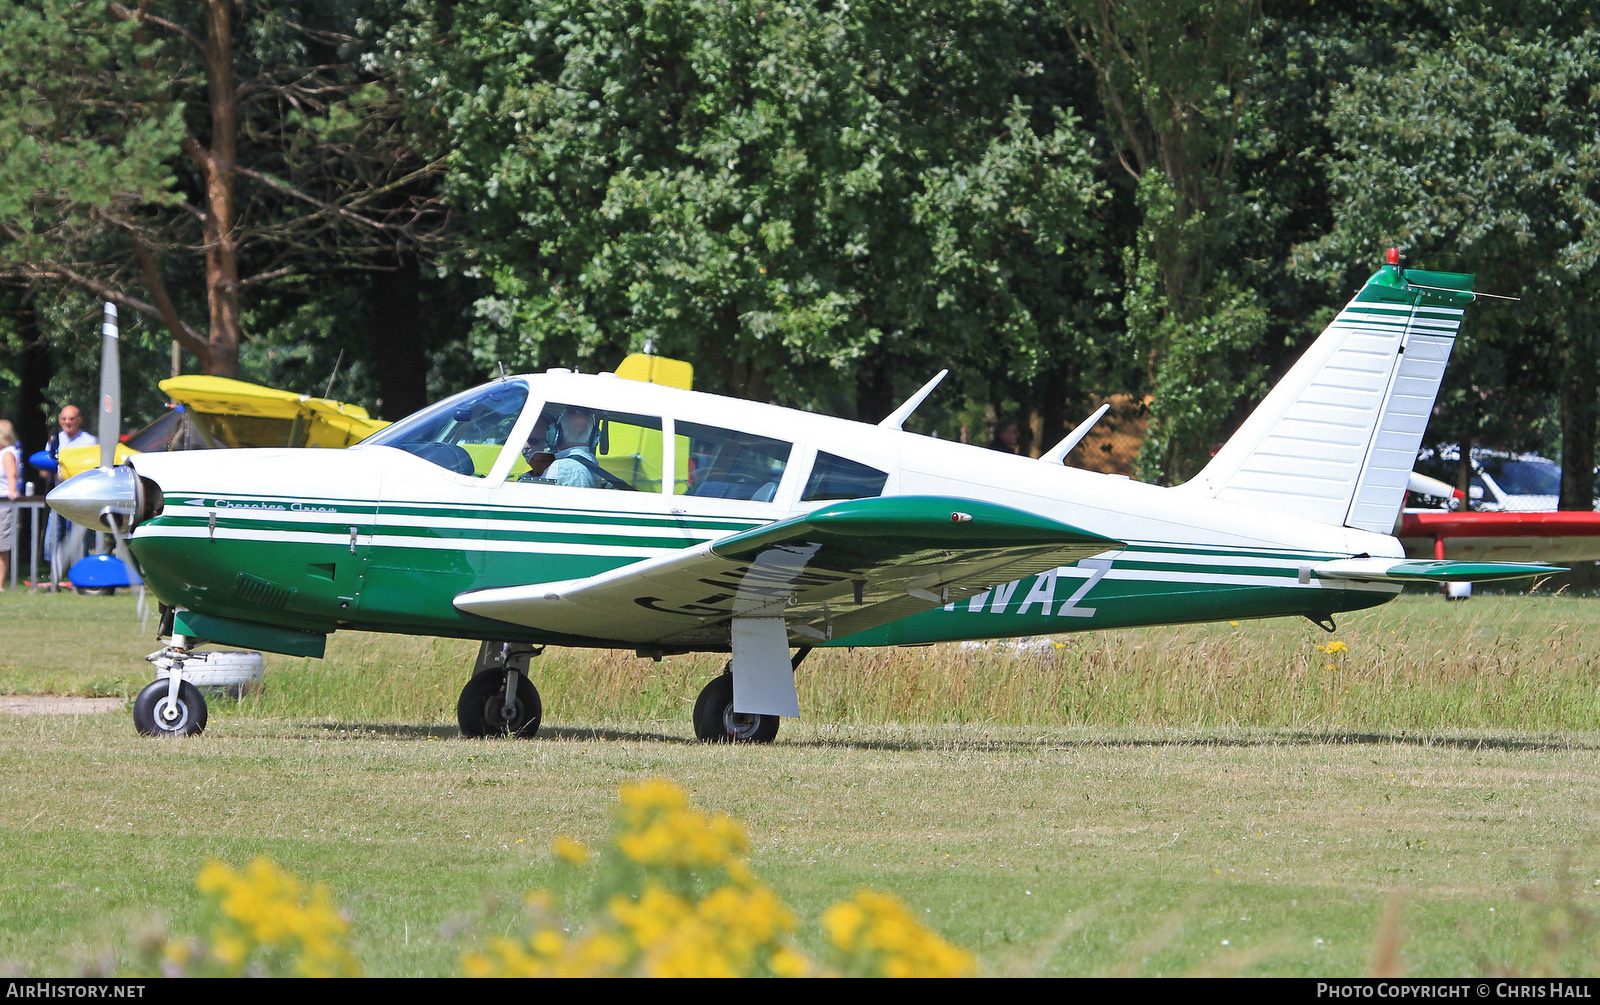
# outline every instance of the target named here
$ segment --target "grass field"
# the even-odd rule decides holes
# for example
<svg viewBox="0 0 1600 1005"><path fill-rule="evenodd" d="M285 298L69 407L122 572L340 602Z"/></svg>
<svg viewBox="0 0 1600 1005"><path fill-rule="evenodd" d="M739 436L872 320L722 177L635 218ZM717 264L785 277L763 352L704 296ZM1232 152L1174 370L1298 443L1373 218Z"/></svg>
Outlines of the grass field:
<svg viewBox="0 0 1600 1005"><path fill-rule="evenodd" d="M801 671L804 722L788 722L771 748L709 748L692 742L687 708L719 659L634 660L633 655L551 651L534 665L547 723L535 741L464 741L454 734L453 707L473 646L464 643L338 635L325 662L269 657L267 689L239 703L215 702L205 736L166 744L134 737L128 715L0 717L0 972L55 975L124 968L153 924L189 932L198 921L194 874L209 855L240 865L258 853L332 887L355 921L357 955L374 974L446 974L488 935L518 928L521 892L556 881L551 837L602 840L619 783L659 774L750 827L753 868L797 910L814 945L819 910L865 885L898 893L934 929L976 952L988 973L1353 975L1388 966L1415 975L1600 972L1600 630L1600 601L1483 596L1456 606L1421 595L1345 620L1331 637L1302 622L1226 624L1094 634L1022 651L1004 646L814 654ZM0 693L130 694L147 682L151 629L139 631L130 599L1 595Z"/></svg>

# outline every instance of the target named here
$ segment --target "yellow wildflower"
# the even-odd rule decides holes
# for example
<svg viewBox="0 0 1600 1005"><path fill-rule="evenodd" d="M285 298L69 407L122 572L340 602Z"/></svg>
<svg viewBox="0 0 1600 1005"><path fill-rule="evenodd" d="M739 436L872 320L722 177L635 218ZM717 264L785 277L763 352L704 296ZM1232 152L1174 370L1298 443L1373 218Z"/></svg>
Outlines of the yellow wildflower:
<svg viewBox="0 0 1600 1005"><path fill-rule="evenodd" d="M824 927L832 943L854 970L890 977L947 977L970 976L976 973L976 959L966 952L952 945L919 924L899 900L887 894L863 889L850 900L830 908L823 916Z"/></svg>
<svg viewBox="0 0 1600 1005"><path fill-rule="evenodd" d="M559 858L573 865L583 865L590 859L590 853L588 848L576 840L564 835L559 835L551 842L551 850Z"/></svg>
<svg viewBox="0 0 1600 1005"><path fill-rule="evenodd" d="M361 970L343 942L350 926L333 901L330 891L321 884L309 887L264 857L255 858L242 873L214 860L205 864L197 878L197 888L216 899L218 908L227 924L213 929L211 957L228 973L241 973L256 948L286 952L295 973L304 976L355 976Z"/></svg>
<svg viewBox="0 0 1600 1005"><path fill-rule="evenodd" d="M783 947L773 953L769 962L773 974L778 977L789 978L807 977L812 971L811 962L803 955L789 947Z"/></svg>

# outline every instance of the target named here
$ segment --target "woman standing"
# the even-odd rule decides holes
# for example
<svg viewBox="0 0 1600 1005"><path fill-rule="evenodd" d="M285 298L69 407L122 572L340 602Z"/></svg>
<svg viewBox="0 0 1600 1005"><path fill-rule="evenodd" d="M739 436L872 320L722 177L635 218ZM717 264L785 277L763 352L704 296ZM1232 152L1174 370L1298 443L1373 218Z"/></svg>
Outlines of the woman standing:
<svg viewBox="0 0 1600 1005"><path fill-rule="evenodd" d="M20 496L22 471L22 452L12 422L0 418L0 489L7 500L15 500ZM10 506L0 507L0 591L5 590L10 577L11 555L14 544L15 508Z"/></svg>

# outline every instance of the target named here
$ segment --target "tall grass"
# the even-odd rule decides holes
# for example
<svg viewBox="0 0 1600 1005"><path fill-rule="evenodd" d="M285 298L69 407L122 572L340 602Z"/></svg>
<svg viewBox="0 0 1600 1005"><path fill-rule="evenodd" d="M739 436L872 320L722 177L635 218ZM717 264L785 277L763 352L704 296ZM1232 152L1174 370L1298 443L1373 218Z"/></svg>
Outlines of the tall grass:
<svg viewBox="0 0 1600 1005"><path fill-rule="evenodd" d="M1600 599L1487 595L1451 605L1431 595L1407 595L1384 608L1346 617L1334 635L1296 619L1093 632L1018 643L814 651L797 674L804 717L818 723L1142 726L1164 728L1440 729L1593 730L1600 724ZM323 661L269 656L266 687L236 705L214 704L214 713L267 717L328 717L363 722L450 723L477 645L457 640L342 633L332 636ZM23 648L0 650L0 691L133 694L151 677L140 657L156 644L137 627L126 598L7 597L0 604ZM626 651L550 649L530 667L550 723L656 722L673 731L684 727L700 687L720 670L727 656L701 653L653 662Z"/></svg>

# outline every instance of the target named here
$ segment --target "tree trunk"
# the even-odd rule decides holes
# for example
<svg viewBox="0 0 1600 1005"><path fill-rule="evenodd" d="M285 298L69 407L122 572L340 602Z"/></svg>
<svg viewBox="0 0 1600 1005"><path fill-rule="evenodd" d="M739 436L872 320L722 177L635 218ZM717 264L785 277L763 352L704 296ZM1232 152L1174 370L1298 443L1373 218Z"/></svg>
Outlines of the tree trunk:
<svg viewBox="0 0 1600 1005"><path fill-rule="evenodd" d="M886 346L880 340L859 362L856 373L855 419L863 422L877 423L901 403L895 399L892 366Z"/></svg>
<svg viewBox="0 0 1600 1005"><path fill-rule="evenodd" d="M1587 511L1595 508L1594 494L1597 424L1597 365L1600 361L1593 325L1587 311L1574 311L1570 318L1566 332L1566 350L1560 386L1560 416L1562 431L1562 471L1559 509Z"/></svg>
<svg viewBox="0 0 1600 1005"><path fill-rule="evenodd" d="M1040 453L1056 445L1081 416L1070 414L1072 409L1081 407L1083 400L1080 391L1081 376L1077 362L1068 360L1053 360L1035 383L1034 400L1040 403L1038 411L1040 432L1034 453Z"/></svg>
<svg viewBox="0 0 1600 1005"><path fill-rule="evenodd" d="M369 344L384 417L397 420L418 410L426 404L428 363L419 289L422 279L418 261L413 255L397 255L394 270L377 272L372 280Z"/></svg>
<svg viewBox="0 0 1600 1005"><path fill-rule="evenodd" d="M34 297L29 293L20 297L21 308L16 315L22 340L22 348L18 362L19 392L16 429L26 456L43 448L50 433L52 417L45 411L44 391L55 368L51 349L43 337Z"/></svg>
<svg viewBox="0 0 1600 1005"><path fill-rule="evenodd" d="M211 146L204 151L193 138L185 142L201 169L206 185L204 228L210 351L202 362L207 374L237 378L241 331L235 189L235 172L238 119L237 98L232 79L230 0L206 0L206 32L204 51L210 106Z"/></svg>

